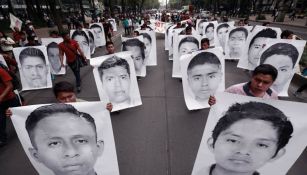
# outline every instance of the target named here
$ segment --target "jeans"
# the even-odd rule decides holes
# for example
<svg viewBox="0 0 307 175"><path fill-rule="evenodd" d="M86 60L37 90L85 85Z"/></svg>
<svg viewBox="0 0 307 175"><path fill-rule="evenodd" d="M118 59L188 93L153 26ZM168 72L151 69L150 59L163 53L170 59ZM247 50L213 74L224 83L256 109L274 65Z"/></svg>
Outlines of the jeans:
<svg viewBox="0 0 307 175"><path fill-rule="evenodd" d="M73 62L72 63L68 63L69 66L73 72L75 76L76 80L76 86L79 87L81 86L80 70L80 65L77 59Z"/></svg>
<svg viewBox="0 0 307 175"><path fill-rule="evenodd" d="M10 107L15 107L20 106L20 103L16 95L16 98L11 99L6 101L1 102L0 105L0 141L5 142L6 142L7 138L6 129L6 118L7 118L5 114L6 110Z"/></svg>

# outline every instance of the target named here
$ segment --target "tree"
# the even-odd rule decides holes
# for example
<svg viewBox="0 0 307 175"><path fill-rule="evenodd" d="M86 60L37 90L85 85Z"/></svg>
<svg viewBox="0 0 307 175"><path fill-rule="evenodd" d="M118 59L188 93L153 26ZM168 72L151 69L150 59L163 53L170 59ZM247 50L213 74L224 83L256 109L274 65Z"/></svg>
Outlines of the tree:
<svg viewBox="0 0 307 175"><path fill-rule="evenodd" d="M61 16L62 16L61 14L61 10L57 10L56 7L59 3L59 0L49 0L47 1L50 9L51 14L57 27L59 32L63 32L64 31L63 24Z"/></svg>

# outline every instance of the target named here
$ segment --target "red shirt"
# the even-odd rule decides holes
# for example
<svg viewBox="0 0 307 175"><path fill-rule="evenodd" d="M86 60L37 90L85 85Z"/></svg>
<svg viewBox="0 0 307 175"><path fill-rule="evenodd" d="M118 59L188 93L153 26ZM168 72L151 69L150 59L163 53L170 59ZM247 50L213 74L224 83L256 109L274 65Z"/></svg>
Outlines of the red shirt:
<svg viewBox="0 0 307 175"><path fill-rule="evenodd" d="M0 68L0 93L1 95L4 91L6 87L4 83L7 82L11 81L12 79L12 77L2 68ZM13 98L15 98L15 94L12 89L4 98L3 101L5 101L9 100Z"/></svg>
<svg viewBox="0 0 307 175"><path fill-rule="evenodd" d="M76 58L76 54L71 50L73 49L78 53L77 49L79 46L77 42L77 41L70 39L70 41L69 42L64 44L64 41L59 44L59 48L66 56L67 62L70 63L74 62ZM68 46L66 45L70 45L70 47ZM71 49L70 48L72 48L72 49Z"/></svg>

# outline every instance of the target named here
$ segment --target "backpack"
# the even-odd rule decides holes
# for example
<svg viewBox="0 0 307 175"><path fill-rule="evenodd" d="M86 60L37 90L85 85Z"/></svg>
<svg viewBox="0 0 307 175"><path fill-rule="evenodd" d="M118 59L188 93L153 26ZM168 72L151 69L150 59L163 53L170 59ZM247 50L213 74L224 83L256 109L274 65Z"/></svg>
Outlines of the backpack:
<svg viewBox="0 0 307 175"><path fill-rule="evenodd" d="M11 80L13 86L13 90L17 90L21 88L21 85L19 80L17 76L12 72L8 69L9 68L4 65L5 64L0 63L0 68L4 69L12 78L12 82Z"/></svg>

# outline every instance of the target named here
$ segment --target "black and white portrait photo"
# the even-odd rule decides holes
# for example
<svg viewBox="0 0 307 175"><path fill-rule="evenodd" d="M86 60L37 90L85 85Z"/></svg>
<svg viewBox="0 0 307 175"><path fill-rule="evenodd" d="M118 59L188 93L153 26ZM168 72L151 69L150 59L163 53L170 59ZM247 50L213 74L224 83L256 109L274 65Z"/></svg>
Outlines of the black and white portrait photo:
<svg viewBox="0 0 307 175"><path fill-rule="evenodd" d="M111 18L110 19L109 17L108 22L112 25L113 31L117 31L117 25L115 19Z"/></svg>
<svg viewBox="0 0 307 175"><path fill-rule="evenodd" d="M11 118L17 133L19 139L26 154L34 167L40 175L70 175L74 174L91 175L106 175L110 174L119 175L116 151L112 127L109 111L102 107L107 104L100 102L83 102L70 104L61 103L19 107L12 109L13 115Z"/></svg>
<svg viewBox="0 0 307 175"><path fill-rule="evenodd" d="M169 44L170 38L169 40L169 35L172 31L172 30L176 25L171 24L173 23L168 23L166 24L165 39L165 50L169 50Z"/></svg>
<svg viewBox="0 0 307 175"><path fill-rule="evenodd" d="M101 23L91 23L90 25L90 29L92 29L94 33L94 38L95 46L97 47L104 46L106 44L106 40L103 26Z"/></svg>
<svg viewBox="0 0 307 175"><path fill-rule="evenodd" d="M51 88L52 86L51 80L51 76L49 64L46 47L44 46L36 46L32 47L22 47L14 48L13 51L15 57L20 71L20 77L22 85L22 90L31 90L38 89Z"/></svg>
<svg viewBox="0 0 307 175"><path fill-rule="evenodd" d="M156 66L157 64L157 58L156 41L156 36L155 31L142 30L138 30L141 36L143 36L143 41L145 48L145 64L148 66Z"/></svg>
<svg viewBox="0 0 307 175"><path fill-rule="evenodd" d="M226 38L226 45L225 49L226 59L240 59L244 54L244 49L241 49L245 47L245 46L249 33L247 29L243 27L236 27L229 29L229 31Z"/></svg>
<svg viewBox="0 0 307 175"><path fill-rule="evenodd" d="M260 175L286 175L289 170L304 150L307 144L307 119L304 117L307 105L304 103L259 98L222 92L215 95L217 103L211 107L199 148L192 172L192 175L224 175L237 174Z"/></svg>
<svg viewBox="0 0 307 175"><path fill-rule="evenodd" d="M136 77L134 66L133 58L133 54L130 50L129 52L120 52L115 54L98 57L91 59L90 63L94 68L93 72L97 88L101 101L111 102L113 105L112 111L116 111L136 106L143 104L142 103Z"/></svg>
<svg viewBox="0 0 307 175"><path fill-rule="evenodd" d="M198 51L200 46L200 40L201 36L199 35L194 34L192 35L175 35L174 37L174 41L173 56L174 54L173 62L172 77L176 78L180 78L182 77L180 67L180 60L182 55L189 54L193 52Z"/></svg>
<svg viewBox="0 0 307 175"><path fill-rule="evenodd" d="M298 63L303 53L306 42L305 40L298 40L276 39L272 39L274 40L269 40L260 55L260 64L269 64L273 66L277 69L278 73L277 77L272 86L273 89L277 92L279 96L288 96L288 88L295 72L295 67Z"/></svg>
<svg viewBox="0 0 307 175"><path fill-rule="evenodd" d="M240 59L238 65L238 67L250 70L254 70L257 65L258 65L259 61L260 54L266 44L268 39L279 39L280 37L281 32L280 28L267 27L263 26L259 26L257 25L252 31L247 40L243 50L245 51L241 58Z"/></svg>
<svg viewBox="0 0 307 175"><path fill-rule="evenodd" d="M174 48L175 39L177 39L180 32L181 32L186 28L175 28L177 29L173 29L169 30L173 32L171 33L169 33L169 60L173 60L173 56Z"/></svg>
<svg viewBox="0 0 307 175"><path fill-rule="evenodd" d="M84 30L88 33L89 39L90 53L93 54L95 53L95 47L96 49L95 40L95 35L94 30L90 29L86 29Z"/></svg>
<svg viewBox="0 0 307 175"><path fill-rule="evenodd" d="M72 39L78 42L79 45L81 50L82 50L87 59L90 59L91 57L90 42L90 38L87 31L84 29L80 30L71 30L70 33L71 39Z"/></svg>
<svg viewBox="0 0 307 175"><path fill-rule="evenodd" d="M57 75L65 74L66 72L65 67L62 67L61 65L61 61L59 55L59 48L58 44L64 41L63 40L62 38L41 38L42 45L45 45L47 49L48 61L49 59L51 73ZM63 64L66 64L66 58L64 54L64 57Z"/></svg>
<svg viewBox="0 0 307 175"><path fill-rule="evenodd" d="M214 46L215 44L215 32L218 24L217 21L212 21L208 22L207 20L203 19L198 19L197 22L196 29L201 36L203 37L201 38L208 38L210 43L210 46Z"/></svg>
<svg viewBox="0 0 307 175"><path fill-rule="evenodd" d="M216 41L215 46L221 46L225 52L225 47L227 35L230 29L234 27L234 21L232 21L230 22L220 23L217 25L215 35L216 33L217 43Z"/></svg>
<svg viewBox="0 0 307 175"><path fill-rule="evenodd" d="M225 87L225 72L224 67L225 63L223 54L221 48L214 48L203 51L198 51L188 55L190 56L181 56L184 58L180 60L181 65L182 81L183 88L185 101L188 109L193 110L205 108L209 107L208 102L209 97L220 91L224 91Z"/></svg>
<svg viewBox="0 0 307 175"><path fill-rule="evenodd" d="M146 72L145 53L145 45L143 41L143 36L138 36L132 38L122 37L122 50L125 51L131 51L132 55L133 63L134 61L135 72L137 76L145 77L146 76Z"/></svg>

